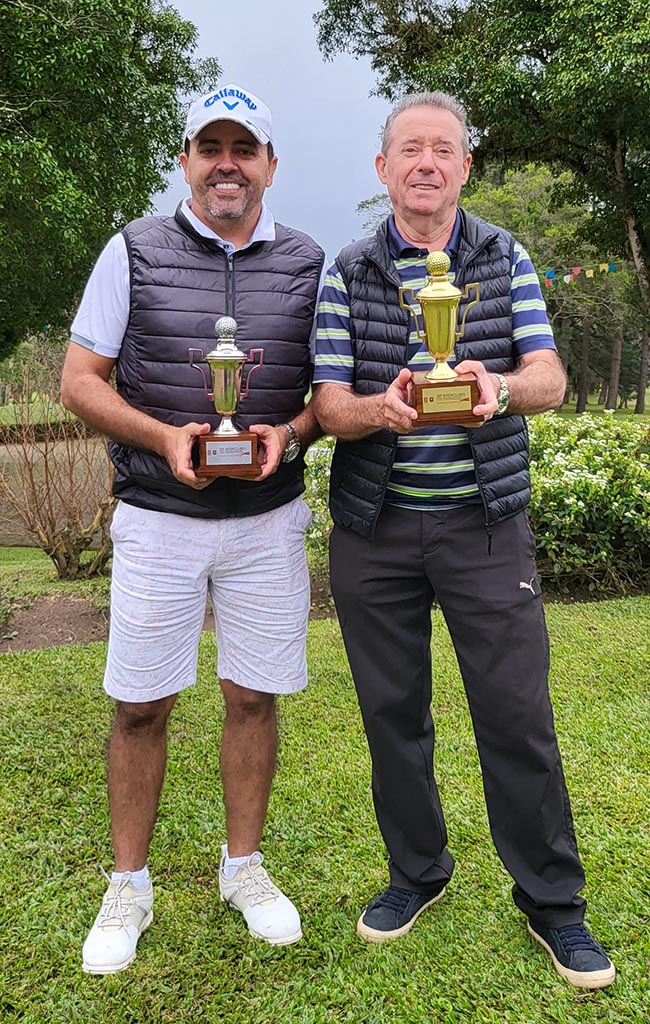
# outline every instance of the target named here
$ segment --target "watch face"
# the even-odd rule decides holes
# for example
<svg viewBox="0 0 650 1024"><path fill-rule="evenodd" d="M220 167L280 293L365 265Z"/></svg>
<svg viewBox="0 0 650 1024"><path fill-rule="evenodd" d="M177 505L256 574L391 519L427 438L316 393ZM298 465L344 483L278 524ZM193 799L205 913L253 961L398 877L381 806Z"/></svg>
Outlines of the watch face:
<svg viewBox="0 0 650 1024"><path fill-rule="evenodd" d="M300 443L292 440L287 447L283 455L283 461L289 462L295 459L298 455L300 451Z"/></svg>
<svg viewBox="0 0 650 1024"><path fill-rule="evenodd" d="M281 461L285 462L289 462L295 459L300 452L300 440L296 430L291 423L285 423L281 425L287 430L289 437L289 441L283 453Z"/></svg>

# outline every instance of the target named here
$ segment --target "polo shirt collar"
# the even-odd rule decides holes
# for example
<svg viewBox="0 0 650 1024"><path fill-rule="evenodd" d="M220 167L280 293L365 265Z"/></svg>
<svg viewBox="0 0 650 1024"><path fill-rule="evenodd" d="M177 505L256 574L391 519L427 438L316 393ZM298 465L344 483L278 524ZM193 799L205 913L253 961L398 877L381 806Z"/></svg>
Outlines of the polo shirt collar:
<svg viewBox="0 0 650 1024"><path fill-rule="evenodd" d="M427 257L428 249L419 248L402 238L396 226L393 213L388 218L387 227L387 235L389 251L392 258L397 259L416 256L422 256ZM451 235L444 249L452 261L457 255L461 231L461 221L460 212L457 208L454 225Z"/></svg>
<svg viewBox="0 0 650 1024"><path fill-rule="evenodd" d="M203 237L214 240L227 252L234 252L237 248L230 242L223 239L194 214L189 204L189 199L185 198L180 207L180 212L194 229L198 233ZM276 236L274 217L263 202L260 216L249 241L239 248L245 249L257 241L274 241Z"/></svg>

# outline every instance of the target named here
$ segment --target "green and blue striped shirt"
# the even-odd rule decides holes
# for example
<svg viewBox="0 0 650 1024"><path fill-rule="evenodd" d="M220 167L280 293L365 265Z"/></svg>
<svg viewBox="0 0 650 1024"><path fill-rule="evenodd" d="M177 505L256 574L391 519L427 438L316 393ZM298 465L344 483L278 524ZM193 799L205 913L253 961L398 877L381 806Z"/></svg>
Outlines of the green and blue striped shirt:
<svg viewBox="0 0 650 1024"><path fill-rule="evenodd" d="M466 428L446 425L423 427L399 438L396 455L385 497L385 503L418 510L446 509L481 502ZM313 384L334 383L354 387L355 381L354 357L349 332L349 305L346 287L335 263L327 272L319 303ZM538 349L556 349L537 275L527 253L519 243L515 242L511 275L513 338L515 359ZM417 291L428 283L425 261L428 252L414 247L400 236L391 215L388 228L389 249L402 284ZM412 370L428 371L434 364L425 343L421 342L413 323L410 337L408 367ZM457 214L455 226L445 250L451 261L450 278L452 282L460 233L460 215Z"/></svg>

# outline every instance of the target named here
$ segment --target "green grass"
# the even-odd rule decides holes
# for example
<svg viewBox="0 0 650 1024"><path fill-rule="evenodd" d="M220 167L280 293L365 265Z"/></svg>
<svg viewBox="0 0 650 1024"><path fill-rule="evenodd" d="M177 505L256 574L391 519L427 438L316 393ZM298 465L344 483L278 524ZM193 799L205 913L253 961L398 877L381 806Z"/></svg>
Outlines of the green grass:
<svg viewBox="0 0 650 1024"><path fill-rule="evenodd" d="M615 960L620 976L610 990L580 996L558 978L543 951L531 941L510 897L510 882L491 846L473 737L451 645L439 613L434 611L434 713L438 728L437 770L457 869L444 901L423 916L408 937L382 947L365 944L355 935L355 918L386 881L384 852L376 827L369 790L369 761L348 668L335 620L312 622L309 635L310 685L304 693L281 701L281 749L263 847L271 872L300 906L304 940L288 949L274 949L250 938L240 917L218 901L217 864L224 831L218 764L222 708L214 678L214 645L210 635L202 638L197 686L180 698L171 723L168 773L149 862L156 882L156 921L140 942L138 958L125 974L93 979L80 971L80 948L104 890L96 865L111 864L104 759L113 708L101 689L105 644L1 655L0 876L2 880L0 998L3 1024L132 1024L137 1021L242 1024L620 1024L646 1024L650 1019L650 939L648 930L650 839L647 808L650 774L648 753L650 597L547 607L553 654L552 685L558 729L587 878L588 922Z"/></svg>
<svg viewBox="0 0 650 1024"><path fill-rule="evenodd" d="M26 423L33 427L39 425L49 423L60 423L73 418L71 413L60 403L41 396L36 398L28 404L17 402L0 406L0 425L13 426Z"/></svg>
<svg viewBox="0 0 650 1024"><path fill-rule="evenodd" d="M630 399L627 408L617 408L613 414L617 418L631 418L636 421L650 418L650 386L646 392L646 412L641 415L633 413L636 400L635 396ZM598 404L596 394L589 395L585 412L591 415L598 415L604 413L604 404ZM574 418L578 415L575 411L576 405L576 400L574 397L571 401L564 404L561 411L562 415L568 418Z"/></svg>
<svg viewBox="0 0 650 1024"><path fill-rule="evenodd" d="M80 597L90 601L99 609L108 609L110 581L108 575L91 580L72 583L59 580L52 561L40 548L14 547L0 547L0 631L6 621L15 610L29 605L35 597L60 595ZM91 552L86 557L93 557Z"/></svg>

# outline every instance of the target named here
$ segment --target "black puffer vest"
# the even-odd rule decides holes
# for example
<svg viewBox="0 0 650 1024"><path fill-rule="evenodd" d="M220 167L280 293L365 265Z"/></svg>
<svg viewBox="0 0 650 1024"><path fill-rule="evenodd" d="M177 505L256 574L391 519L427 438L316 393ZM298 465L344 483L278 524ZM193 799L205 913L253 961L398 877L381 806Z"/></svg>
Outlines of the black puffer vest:
<svg viewBox="0 0 650 1024"><path fill-rule="evenodd" d="M355 392L365 395L384 392L407 362L410 315L399 305L398 290L401 283L388 249L386 221L374 236L344 248L336 261L349 293L350 331L355 360ZM480 359L492 373L511 371L515 365L512 341L511 268L514 239L506 232L461 210L461 233L454 284L462 290L467 283L480 282L481 301L468 311L463 340L456 344L456 359ZM397 435L387 429L360 440L337 442L332 464L330 487L330 509L335 523L371 538L382 506L397 446ZM485 508L487 526L519 513L530 500L528 434L524 418L508 414L491 420L481 428L468 431L480 494Z"/></svg>
<svg viewBox="0 0 650 1024"><path fill-rule="evenodd" d="M117 364L117 391L130 405L172 425L209 421L214 429L219 423L212 401L205 397L200 373L188 363L189 348L201 348L205 354L215 347L215 320L224 315L235 317L238 327L236 342L243 351L263 347L263 366L255 370L247 397L241 400L234 422L242 430L254 423L280 424L301 412L310 383L309 342L324 254L312 239L298 231L276 224L276 240L258 242L228 257L215 241L202 237L177 210L176 217L147 217L131 222L124 230L131 275L131 313ZM304 491L302 458L280 465L276 473L262 483L221 477L199 492L175 480L165 460L153 453L111 442L110 449L115 468L114 494L124 501L144 508L209 519L255 515L283 505ZM242 393L252 364L244 366ZM210 367L202 364L208 380Z"/></svg>

